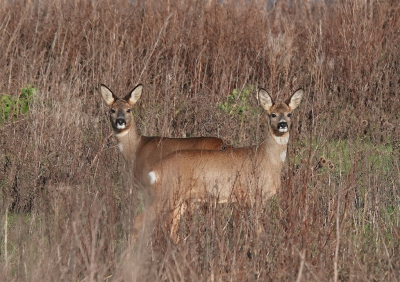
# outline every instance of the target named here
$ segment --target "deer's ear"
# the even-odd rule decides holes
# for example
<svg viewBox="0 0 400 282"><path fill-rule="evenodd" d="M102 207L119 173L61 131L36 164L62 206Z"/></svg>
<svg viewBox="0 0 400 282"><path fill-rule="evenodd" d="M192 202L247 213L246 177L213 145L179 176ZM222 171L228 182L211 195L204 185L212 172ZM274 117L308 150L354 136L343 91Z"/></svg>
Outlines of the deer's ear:
<svg viewBox="0 0 400 282"><path fill-rule="evenodd" d="M302 99L304 93L303 89L300 89L293 93L292 95L287 102L287 103L291 110L293 110L298 107Z"/></svg>
<svg viewBox="0 0 400 282"><path fill-rule="evenodd" d="M142 84L138 84L125 98L125 100L132 106L140 99L143 88Z"/></svg>
<svg viewBox="0 0 400 282"><path fill-rule="evenodd" d="M106 103L110 106L117 100L117 98L114 94L108 87L103 84L101 84L101 92L102 96Z"/></svg>
<svg viewBox="0 0 400 282"><path fill-rule="evenodd" d="M258 99L262 107L269 113L270 113L270 110L273 105L273 102L271 97L267 91L265 89L261 88L260 88L258 92Z"/></svg>

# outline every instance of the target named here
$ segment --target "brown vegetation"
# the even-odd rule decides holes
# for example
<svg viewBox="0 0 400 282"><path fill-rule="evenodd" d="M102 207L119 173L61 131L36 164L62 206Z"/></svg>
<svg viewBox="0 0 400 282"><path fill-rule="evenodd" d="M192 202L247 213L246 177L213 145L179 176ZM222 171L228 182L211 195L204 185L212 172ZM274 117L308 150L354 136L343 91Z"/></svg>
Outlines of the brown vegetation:
<svg viewBox="0 0 400 282"><path fill-rule="evenodd" d="M255 281L316 281L339 280L364 281L396 281L400 273L400 173L399 165L400 120L400 1L346 1L279 1L266 11L267 1L152 1L17 0L0 2L0 93L20 99L21 89L33 84L37 91L28 112L24 114L14 107L14 113L5 120L3 104L0 113L0 280L5 281ZM166 227L159 223L150 238L144 238L140 248L133 249L129 242L133 218L140 207L133 206L131 187L107 117L107 108L99 93L101 83L114 86L116 93L123 93L141 82L145 88L134 114L140 131L145 135L161 135L170 137L217 136L236 146L257 145L264 135L255 95L257 86L264 87L277 98L283 98L301 86L305 91L305 98L294 116L290 145L281 188L273 199L250 208L235 203L203 206L183 216L179 228L185 238L176 245L171 244ZM260 219L265 231L259 235L253 225L255 218Z"/></svg>

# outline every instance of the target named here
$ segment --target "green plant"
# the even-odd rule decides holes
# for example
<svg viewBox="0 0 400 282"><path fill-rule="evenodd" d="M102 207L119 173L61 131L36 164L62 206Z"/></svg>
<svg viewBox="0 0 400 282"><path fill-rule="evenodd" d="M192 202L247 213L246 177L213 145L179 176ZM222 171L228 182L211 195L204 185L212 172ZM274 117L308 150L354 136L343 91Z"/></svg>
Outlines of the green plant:
<svg viewBox="0 0 400 282"><path fill-rule="evenodd" d="M29 109L33 102L33 97L36 92L36 88L31 85L29 85L21 89L21 93L18 97L6 95L7 94L2 94L0 98L0 122L7 120L11 116L17 118L19 114L26 114L29 110Z"/></svg>
<svg viewBox="0 0 400 282"><path fill-rule="evenodd" d="M237 116L243 121L245 120L247 115L249 114L250 110L249 98L254 89L254 85L249 85L241 91L234 89L224 102L220 103L219 108L224 112L228 114L233 117ZM253 113L253 111L250 112Z"/></svg>

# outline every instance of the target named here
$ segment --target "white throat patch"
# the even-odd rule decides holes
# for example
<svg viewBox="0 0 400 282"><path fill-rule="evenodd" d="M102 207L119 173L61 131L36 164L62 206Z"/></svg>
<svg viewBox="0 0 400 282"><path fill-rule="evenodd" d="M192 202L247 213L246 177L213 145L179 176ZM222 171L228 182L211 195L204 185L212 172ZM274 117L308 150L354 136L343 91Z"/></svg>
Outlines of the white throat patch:
<svg viewBox="0 0 400 282"><path fill-rule="evenodd" d="M120 143L118 143L118 147L121 153L122 153L123 149L123 145Z"/></svg>
<svg viewBox="0 0 400 282"><path fill-rule="evenodd" d="M281 137L278 137L274 135L273 136L276 142L281 145L285 145L288 144L289 138L289 134L286 135Z"/></svg>
<svg viewBox="0 0 400 282"><path fill-rule="evenodd" d="M123 132L119 133L114 132L114 135L118 138L124 137L124 136L128 134L129 130L124 130L126 131L121 131Z"/></svg>
<svg viewBox="0 0 400 282"><path fill-rule="evenodd" d="M288 152L284 151L280 154L280 157L283 163L284 162L285 162L286 157L287 153Z"/></svg>

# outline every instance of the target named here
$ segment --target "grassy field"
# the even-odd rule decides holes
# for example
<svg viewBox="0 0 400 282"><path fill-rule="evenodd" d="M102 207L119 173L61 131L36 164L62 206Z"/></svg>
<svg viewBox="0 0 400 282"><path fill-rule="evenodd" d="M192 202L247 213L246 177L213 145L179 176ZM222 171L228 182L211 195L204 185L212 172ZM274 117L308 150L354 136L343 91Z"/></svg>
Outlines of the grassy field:
<svg viewBox="0 0 400 282"><path fill-rule="evenodd" d="M267 1L221 1L171 0L165 1L85 0L18 0L0 2L0 281L399 281L400 274L400 2L393 0L278 1L266 9ZM258 144L263 138L266 120L256 98L256 87L265 87L274 98L283 99L302 86L306 94L300 106L293 115L293 126L286 165L282 174L283 184L277 195L267 202L259 202L250 208L240 204L215 205L211 202L183 216L179 231L184 238L177 244L172 243L164 224L158 224L150 238L142 238L140 246L132 246L129 239L133 220L138 208L133 205L130 179L108 120L108 109L101 97L99 87L103 82L122 97L139 83L144 85L143 94L134 111L141 134L175 137L216 136L235 146ZM266 230L260 235L253 227L257 219Z"/></svg>

